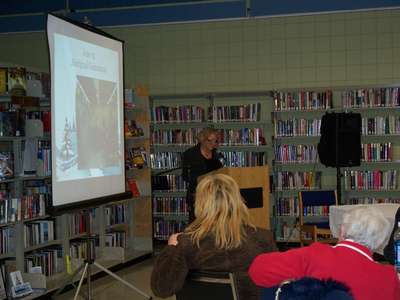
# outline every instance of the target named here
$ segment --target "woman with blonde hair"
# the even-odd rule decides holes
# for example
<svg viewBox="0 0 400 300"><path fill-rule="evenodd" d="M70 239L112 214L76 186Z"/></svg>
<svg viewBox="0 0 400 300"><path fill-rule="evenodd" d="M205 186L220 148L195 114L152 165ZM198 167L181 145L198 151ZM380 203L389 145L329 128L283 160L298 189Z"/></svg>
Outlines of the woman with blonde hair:
<svg viewBox="0 0 400 300"><path fill-rule="evenodd" d="M220 174L205 176L199 183L196 190L195 215L195 220L187 227L183 233L173 235L169 238L168 245L164 248L156 259L151 278L151 286L155 295L161 297L168 297L174 294L182 288L187 274L191 270L205 270L233 272L238 280L238 290L240 299L259 299L259 292L255 285L248 279L247 270L254 257L263 252L267 252L277 250L271 232L263 229L257 228L251 223L248 210L242 199L238 185L231 176Z"/></svg>

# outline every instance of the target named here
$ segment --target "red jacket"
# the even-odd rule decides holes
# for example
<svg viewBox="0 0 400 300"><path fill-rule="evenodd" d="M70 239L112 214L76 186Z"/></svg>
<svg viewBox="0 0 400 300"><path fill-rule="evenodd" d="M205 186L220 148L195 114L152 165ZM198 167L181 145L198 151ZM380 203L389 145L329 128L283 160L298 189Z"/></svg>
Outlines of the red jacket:
<svg viewBox="0 0 400 300"><path fill-rule="evenodd" d="M258 286L267 287L271 287L280 284L283 280L290 279L297 279L307 276L322 279L326 279L331 278L345 284L350 288L355 300L400 300L400 283L393 265L383 265L373 261L371 252L365 247L359 244L349 241L343 241L334 246L330 246L325 244L315 243L308 247L294 249L284 252L274 252L257 256L249 268L249 274L252 279Z"/></svg>

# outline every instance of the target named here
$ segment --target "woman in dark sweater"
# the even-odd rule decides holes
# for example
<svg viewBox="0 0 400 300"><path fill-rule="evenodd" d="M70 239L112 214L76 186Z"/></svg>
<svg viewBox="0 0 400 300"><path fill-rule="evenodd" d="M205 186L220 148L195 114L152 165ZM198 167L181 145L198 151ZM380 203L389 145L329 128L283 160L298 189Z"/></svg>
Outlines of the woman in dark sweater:
<svg viewBox="0 0 400 300"><path fill-rule="evenodd" d="M212 128L205 128L197 135L198 143L196 146L190 148L183 153L182 166L182 175L188 186L187 191L186 199L189 215L189 224L195 219L194 210L195 195L194 194L196 190L197 182L198 177L214 170L221 168L222 164L219 160L216 152L218 145L217 131Z"/></svg>
<svg viewBox="0 0 400 300"><path fill-rule="evenodd" d="M248 300L259 299L259 291L249 278L247 274L247 270L253 259L259 254L265 252L275 251L276 247L271 232L254 227L251 223L248 210L241 197L238 185L230 176L219 174L207 176L200 181L196 190L195 214L197 218L180 234L175 234L170 237L168 244L157 257L151 277L151 287L155 295L161 297L168 297L174 294L182 288L187 274L191 269L233 272L238 280L238 288L239 298Z"/></svg>

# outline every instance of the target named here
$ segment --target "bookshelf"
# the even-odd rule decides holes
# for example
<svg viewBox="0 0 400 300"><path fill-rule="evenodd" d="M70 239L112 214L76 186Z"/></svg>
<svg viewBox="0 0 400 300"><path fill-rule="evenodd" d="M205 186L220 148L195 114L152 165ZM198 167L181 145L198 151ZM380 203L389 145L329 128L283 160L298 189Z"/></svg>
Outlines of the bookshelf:
<svg viewBox="0 0 400 300"><path fill-rule="evenodd" d="M48 209L51 204L51 161L50 118L50 99L44 95L35 97L22 95L15 96L7 94L7 84L0 97L0 267L4 274L19 269L27 281L41 282L39 287L51 291L57 289L63 281L67 272L71 273L81 264L86 249L82 239L87 235L88 227L82 212L73 212L55 217L49 214ZM106 204L93 209L94 220L92 229L96 235L96 252L97 260L106 267L110 267L152 254L152 229L150 169L147 164L150 148L148 97L135 96L130 98L125 108L126 130L126 167L127 189L130 185L129 179L135 179L139 193L130 199ZM32 133L30 124L39 120L43 125L43 135L25 135ZM29 269L34 266L42 266L42 274L30 274ZM138 153L144 162L133 159Z"/></svg>
<svg viewBox="0 0 400 300"><path fill-rule="evenodd" d="M274 109L272 114L274 133L273 137L274 157L273 167L274 173L274 211L273 222L276 236L278 241L297 241L298 237L295 229L299 213L297 194L299 190L316 189L336 189L335 178L336 172L334 168L327 168L319 162L316 147L319 141L321 120L323 114L328 111L360 112L362 116L362 161L360 167L342 168L342 181L343 204L381 203L400 202L399 181L399 122L400 114L398 92L398 88L365 88L363 89L346 89L311 91L287 91L274 93ZM323 217L325 216L308 216L310 218Z"/></svg>
<svg viewBox="0 0 400 300"><path fill-rule="evenodd" d="M234 93L155 95L150 97L151 117L151 142L152 148L150 163L152 170L154 239L161 241L168 239L169 235L183 230L188 220L188 214L185 201L186 195L186 184L181 177L181 154L190 147L197 145L197 135L204 127L212 127L218 130L219 140L219 151L223 154L225 167L261 166L268 163L270 149L270 129L269 112L271 103L269 93Z"/></svg>

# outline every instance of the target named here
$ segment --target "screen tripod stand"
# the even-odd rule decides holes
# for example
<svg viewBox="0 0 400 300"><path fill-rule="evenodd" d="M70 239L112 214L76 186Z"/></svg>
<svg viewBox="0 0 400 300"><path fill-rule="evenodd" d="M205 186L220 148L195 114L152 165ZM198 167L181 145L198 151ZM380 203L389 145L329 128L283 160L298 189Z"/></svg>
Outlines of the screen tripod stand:
<svg viewBox="0 0 400 300"><path fill-rule="evenodd" d="M122 283L128 287L141 295L146 299L150 300L153 298L149 295L148 295L117 275L106 268L100 264L95 260L95 235L93 235L91 231L92 225L92 211L93 210L89 209L84 210L86 223L88 232L87 237L84 238L86 246L86 257L83 263L69 276L58 290L53 297L55 298L64 290L67 285L72 284L75 288L74 279L83 269L73 300L77 300L83 284L85 278L86 278L87 288L87 292L83 293L86 300L93 300L92 293L93 291L92 286L92 282L91 278L93 265L99 269Z"/></svg>

